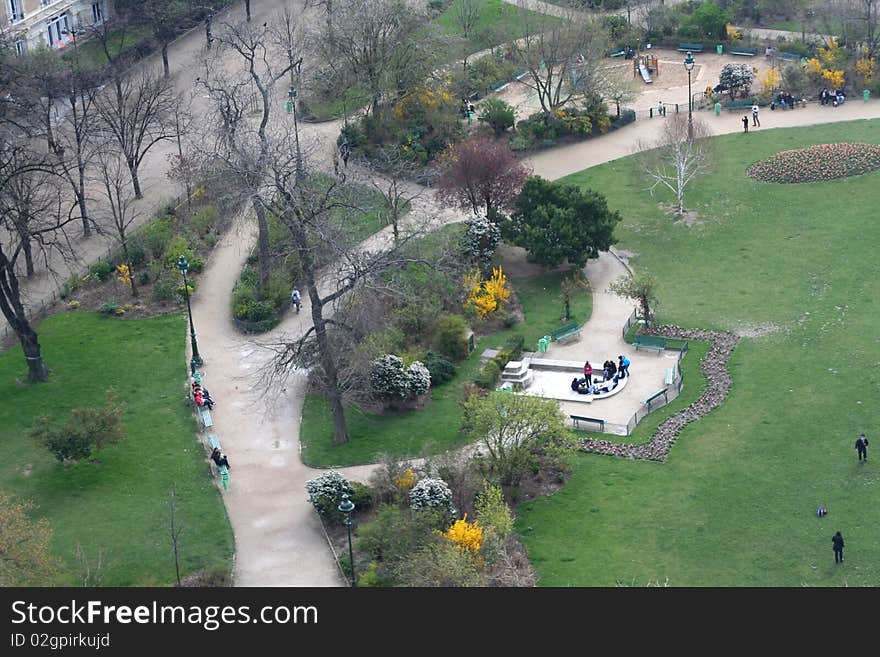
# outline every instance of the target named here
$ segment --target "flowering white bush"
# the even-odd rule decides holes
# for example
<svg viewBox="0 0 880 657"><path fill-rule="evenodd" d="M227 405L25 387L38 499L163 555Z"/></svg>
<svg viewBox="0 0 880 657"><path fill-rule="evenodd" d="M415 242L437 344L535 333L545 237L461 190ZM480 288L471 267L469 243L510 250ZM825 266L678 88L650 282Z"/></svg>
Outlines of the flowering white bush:
<svg viewBox="0 0 880 657"><path fill-rule="evenodd" d="M721 70L718 81L732 91L743 89L744 93L748 93L749 88L753 82L755 75L751 65L736 63L730 63L724 65Z"/></svg>
<svg viewBox="0 0 880 657"><path fill-rule="evenodd" d="M355 492L349 482L338 472L331 470L323 473L317 477L306 482L305 488L309 496L310 501L319 513L323 515L335 510L340 502L343 493L351 495Z"/></svg>
<svg viewBox="0 0 880 657"><path fill-rule="evenodd" d="M466 220L467 229L462 238L461 247L465 254L477 261L481 269L485 271L490 267L496 249L501 239L501 232L499 227L484 216L477 216Z"/></svg>
<svg viewBox="0 0 880 657"><path fill-rule="evenodd" d="M428 509L446 509L451 517L454 517L457 513L452 501L452 493L445 481L435 478L424 478L416 483L410 491L410 505L413 510Z"/></svg>
<svg viewBox="0 0 880 657"><path fill-rule="evenodd" d="M430 388L430 372L422 362L414 361L407 370L404 370L402 358L394 355L389 354L373 360L370 375L371 389L377 394L389 399L405 399L409 397L425 394Z"/></svg>
<svg viewBox="0 0 880 657"><path fill-rule="evenodd" d="M407 374L409 394L413 396L418 396L427 393L431 384L430 370L420 361L414 361L407 370Z"/></svg>
<svg viewBox="0 0 880 657"><path fill-rule="evenodd" d="M385 355L372 361L370 376L370 384L374 392L385 397L394 398L392 397L406 398L409 393L409 381L403 366L403 362L400 357L390 354Z"/></svg>

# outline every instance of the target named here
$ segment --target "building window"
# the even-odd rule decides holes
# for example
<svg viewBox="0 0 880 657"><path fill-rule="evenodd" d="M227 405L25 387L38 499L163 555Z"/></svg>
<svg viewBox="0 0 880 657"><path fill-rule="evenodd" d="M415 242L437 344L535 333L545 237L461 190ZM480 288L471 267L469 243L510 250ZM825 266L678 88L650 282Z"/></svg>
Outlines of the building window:
<svg viewBox="0 0 880 657"><path fill-rule="evenodd" d="M93 18L93 23L98 24L103 22L103 17L102 2L93 2L91 6Z"/></svg>
<svg viewBox="0 0 880 657"><path fill-rule="evenodd" d="M16 54L20 56L24 55L27 51L27 40L15 40L15 46Z"/></svg>
<svg viewBox="0 0 880 657"><path fill-rule="evenodd" d="M23 19L24 15L21 4L21 0L7 0L10 23L15 23Z"/></svg>
<svg viewBox="0 0 880 657"><path fill-rule="evenodd" d="M41 7L45 7L50 5L57 1L58 0L40 0L40 5Z"/></svg>
<svg viewBox="0 0 880 657"><path fill-rule="evenodd" d="M48 37L50 47L58 49L63 48L72 41L71 37L68 33L70 28L69 16L66 13L47 21Z"/></svg>

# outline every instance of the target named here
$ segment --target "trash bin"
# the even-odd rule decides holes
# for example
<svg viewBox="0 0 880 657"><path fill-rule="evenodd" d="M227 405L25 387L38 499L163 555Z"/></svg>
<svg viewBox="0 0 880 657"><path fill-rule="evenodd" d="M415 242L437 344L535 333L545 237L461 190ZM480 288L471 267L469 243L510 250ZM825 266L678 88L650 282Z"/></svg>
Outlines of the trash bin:
<svg viewBox="0 0 880 657"><path fill-rule="evenodd" d="M545 353L547 350L551 341L551 336L545 336L538 340L538 345L540 353Z"/></svg>
<svg viewBox="0 0 880 657"><path fill-rule="evenodd" d="M722 107L720 102L716 102L714 106L715 115L720 117Z"/></svg>
<svg viewBox="0 0 880 657"><path fill-rule="evenodd" d="M869 99L870 95L870 90L866 89L864 90L863 91L863 99L866 103Z"/></svg>
<svg viewBox="0 0 880 657"><path fill-rule="evenodd" d="M722 55L723 53L723 44L719 44L717 45L716 46L716 51L718 55Z"/></svg>

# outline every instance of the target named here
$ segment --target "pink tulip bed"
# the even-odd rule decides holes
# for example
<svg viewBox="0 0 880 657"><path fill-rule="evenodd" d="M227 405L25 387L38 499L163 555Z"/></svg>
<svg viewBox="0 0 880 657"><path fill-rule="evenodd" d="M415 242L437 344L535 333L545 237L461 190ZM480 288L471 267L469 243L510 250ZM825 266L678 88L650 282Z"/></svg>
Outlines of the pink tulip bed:
<svg viewBox="0 0 880 657"><path fill-rule="evenodd" d="M750 177L766 182L779 183L797 183L825 181L859 175L880 169L880 146L871 144L857 143L818 144L807 148L780 152L749 167L747 172Z"/></svg>

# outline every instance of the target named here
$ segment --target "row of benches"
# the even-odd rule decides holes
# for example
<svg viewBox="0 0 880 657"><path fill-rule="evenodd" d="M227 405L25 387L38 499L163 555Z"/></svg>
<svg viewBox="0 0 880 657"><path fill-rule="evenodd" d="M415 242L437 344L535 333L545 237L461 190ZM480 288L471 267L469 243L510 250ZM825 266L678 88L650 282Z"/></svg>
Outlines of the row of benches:
<svg viewBox="0 0 880 657"><path fill-rule="evenodd" d="M212 460L208 459L211 463L212 472L216 470L216 472L219 477L224 490L228 490L230 477L228 467L224 465L217 467ZM215 425L209 409L205 407L198 407L197 405L196 409L200 422L205 429L210 429ZM211 452L216 448L221 448L218 436L210 432L207 439L208 446ZM201 384L201 375L198 373L194 376L196 383Z"/></svg>
<svg viewBox="0 0 880 657"><path fill-rule="evenodd" d="M732 45L728 47L727 52L732 55L752 57L757 55L759 51L758 48L736 45ZM693 43L683 42L678 44L678 51L683 52L702 53L704 49L704 44L700 43ZM779 52L776 56L782 60L791 61L801 61L801 56L795 53Z"/></svg>

